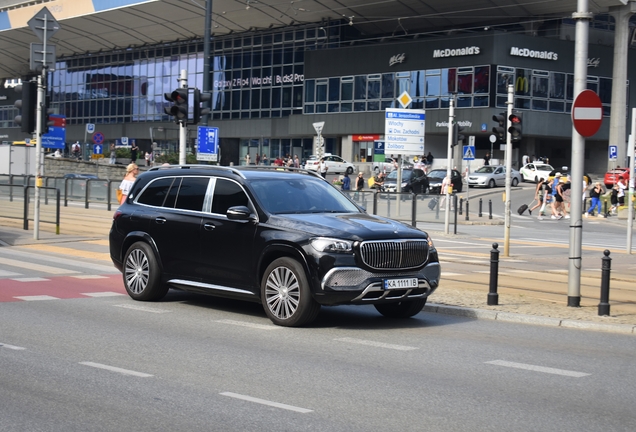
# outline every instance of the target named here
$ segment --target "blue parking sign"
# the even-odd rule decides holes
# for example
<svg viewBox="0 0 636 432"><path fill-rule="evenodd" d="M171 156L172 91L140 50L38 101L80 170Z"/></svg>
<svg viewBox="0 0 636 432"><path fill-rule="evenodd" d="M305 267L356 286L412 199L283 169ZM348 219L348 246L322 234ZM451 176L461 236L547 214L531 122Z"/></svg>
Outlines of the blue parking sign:
<svg viewBox="0 0 636 432"><path fill-rule="evenodd" d="M617 160L618 147L615 145L610 145L608 149L609 151L609 160Z"/></svg>
<svg viewBox="0 0 636 432"><path fill-rule="evenodd" d="M197 152L196 159L202 161L218 161L218 128L214 127L199 126L197 132Z"/></svg>

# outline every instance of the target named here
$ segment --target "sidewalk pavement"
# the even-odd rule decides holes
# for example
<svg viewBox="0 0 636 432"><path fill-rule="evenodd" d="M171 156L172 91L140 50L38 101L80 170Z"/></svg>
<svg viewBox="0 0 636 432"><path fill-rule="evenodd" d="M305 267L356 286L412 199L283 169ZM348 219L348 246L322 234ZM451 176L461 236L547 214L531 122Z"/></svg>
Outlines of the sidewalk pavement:
<svg viewBox="0 0 636 432"><path fill-rule="evenodd" d="M567 268L549 252L535 256L530 260L500 258L498 283L499 305L487 306L487 299L489 288L489 253L478 253L454 249L446 251L438 245L439 254L442 265L442 278L440 286L430 299L424 311L472 318L604 331L636 335L636 261L633 256L625 253L613 253L610 298L610 316L598 316L598 308L601 278L600 268L592 270L581 270L581 307L567 307ZM61 207L61 234L57 235L53 224L40 224L39 239L35 240L32 221L29 230L22 230L22 220L0 217L0 246L18 247L30 245L63 243L65 248L84 247L87 240L98 240L95 244L104 260L108 261L107 239L114 211L107 211L105 207L85 209L81 206ZM455 240L492 242L497 239L478 239L474 237L448 235ZM600 249L588 248L587 252L599 257ZM547 250L558 250L560 246L547 244ZM511 240L512 245L522 246L524 242ZM460 273L455 273L454 266L463 269ZM436 238L443 236L440 232L434 234Z"/></svg>

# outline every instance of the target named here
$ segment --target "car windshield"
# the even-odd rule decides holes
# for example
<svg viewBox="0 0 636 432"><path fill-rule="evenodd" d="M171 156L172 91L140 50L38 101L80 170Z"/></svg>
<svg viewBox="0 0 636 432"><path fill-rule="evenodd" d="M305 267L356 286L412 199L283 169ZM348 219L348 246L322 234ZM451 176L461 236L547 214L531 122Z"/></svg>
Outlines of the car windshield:
<svg viewBox="0 0 636 432"><path fill-rule="evenodd" d="M482 166L482 167L476 170L475 173L492 173L494 172L496 167L488 166Z"/></svg>
<svg viewBox="0 0 636 432"><path fill-rule="evenodd" d="M407 181L411 178L412 174L412 171L403 170L402 173L402 179L403 181ZM397 181L397 174L398 174L397 170L394 170L387 175L387 180L392 180Z"/></svg>
<svg viewBox="0 0 636 432"><path fill-rule="evenodd" d="M537 165L536 168L537 171L551 171L554 169L549 165Z"/></svg>
<svg viewBox="0 0 636 432"><path fill-rule="evenodd" d="M447 172L442 170L433 170L427 175L429 179L439 179L441 180L446 176Z"/></svg>
<svg viewBox="0 0 636 432"><path fill-rule="evenodd" d="M260 179L251 183L252 189L266 211L273 214L333 213L359 213L360 211L354 204L335 188L322 180L305 176L296 178L284 178Z"/></svg>

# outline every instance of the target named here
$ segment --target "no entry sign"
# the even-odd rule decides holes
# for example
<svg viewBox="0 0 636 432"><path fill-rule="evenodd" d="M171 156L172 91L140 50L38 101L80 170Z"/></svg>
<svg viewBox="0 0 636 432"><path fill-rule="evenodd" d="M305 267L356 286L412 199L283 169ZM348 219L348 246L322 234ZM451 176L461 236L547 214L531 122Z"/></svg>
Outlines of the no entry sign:
<svg viewBox="0 0 636 432"><path fill-rule="evenodd" d="M603 114L601 101L597 94L592 90L586 89L577 96L572 107L571 115L574 127L579 134L584 137L591 137L599 130L602 124Z"/></svg>

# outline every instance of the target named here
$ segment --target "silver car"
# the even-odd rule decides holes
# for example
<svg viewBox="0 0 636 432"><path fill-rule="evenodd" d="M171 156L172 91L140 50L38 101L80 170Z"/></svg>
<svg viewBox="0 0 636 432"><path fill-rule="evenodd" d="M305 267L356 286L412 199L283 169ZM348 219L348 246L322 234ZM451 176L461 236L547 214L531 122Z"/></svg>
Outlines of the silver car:
<svg viewBox="0 0 636 432"><path fill-rule="evenodd" d="M468 187L485 187L492 188L496 186L505 186L506 172L506 166L482 166L474 172L469 174L467 178ZM518 185L522 180L520 173L512 168L511 173L511 184L513 187Z"/></svg>

